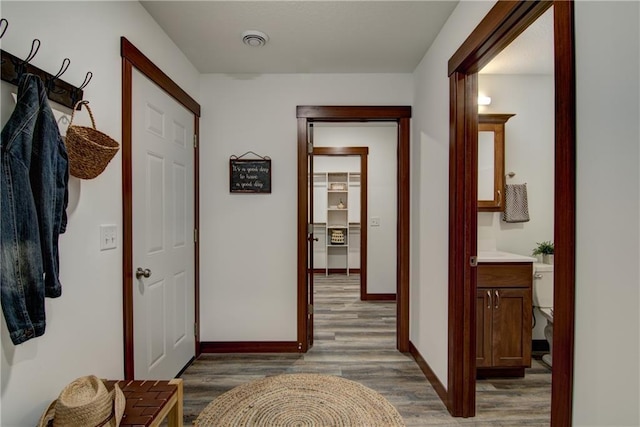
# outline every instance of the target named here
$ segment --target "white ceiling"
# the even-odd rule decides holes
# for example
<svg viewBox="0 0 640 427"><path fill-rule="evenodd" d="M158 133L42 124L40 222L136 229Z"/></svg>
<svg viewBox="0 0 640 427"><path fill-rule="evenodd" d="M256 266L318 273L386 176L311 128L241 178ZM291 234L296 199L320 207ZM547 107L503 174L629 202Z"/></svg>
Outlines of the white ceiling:
<svg viewBox="0 0 640 427"><path fill-rule="evenodd" d="M139 0L144 7L201 73L380 73L413 72L457 4L458 0L368 1L333 1L317 0L277 1L268 0L196 1L161 0L157 1ZM552 15L548 12L481 71L490 74L528 73L527 74L553 73L552 40ZM258 48L242 44L242 33L247 30L260 30L271 38L264 47Z"/></svg>
<svg viewBox="0 0 640 427"><path fill-rule="evenodd" d="M201 73L380 73L413 72L458 2L456 1L148 1L139 1ZM271 38L263 48L245 46L241 40L241 34L246 30L260 30Z"/></svg>
<svg viewBox="0 0 640 427"><path fill-rule="evenodd" d="M554 61L553 50L554 46L553 35L553 8L550 8L511 43L480 71L480 74L554 74Z"/></svg>

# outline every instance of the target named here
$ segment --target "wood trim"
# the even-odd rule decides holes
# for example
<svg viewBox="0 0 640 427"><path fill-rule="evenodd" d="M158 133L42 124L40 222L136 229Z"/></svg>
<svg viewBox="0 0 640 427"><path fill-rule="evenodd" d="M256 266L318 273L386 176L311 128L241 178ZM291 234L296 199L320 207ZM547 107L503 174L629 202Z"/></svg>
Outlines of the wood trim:
<svg viewBox="0 0 640 427"><path fill-rule="evenodd" d="M133 230L132 219L133 211L132 190L133 186L132 169L132 73L134 67L182 105L194 114L194 133L197 137L198 143L194 150L194 227L199 231L199 127L200 105L183 90L132 44L125 37L121 37L122 75L122 186L123 208L123 325L124 357L124 378L130 380L135 377L134 366L133 286ZM199 244L197 240L194 244L194 276L195 298L194 311L196 327L195 336L195 353L196 357L200 354L199 329Z"/></svg>
<svg viewBox="0 0 640 427"><path fill-rule="evenodd" d="M425 376L440 398L446 405L447 399L447 391L444 386L440 381L433 371L430 366L422 356L418 350L412 342L409 342L409 352L414 359Z"/></svg>
<svg viewBox="0 0 640 427"><path fill-rule="evenodd" d="M177 101L199 118L201 115L201 106L177 84L129 41L125 37L121 37L121 56L126 59L142 73L154 82Z"/></svg>
<svg viewBox="0 0 640 427"><path fill-rule="evenodd" d="M537 1L519 1L499 0L450 59L448 63L448 75L450 76L457 71L462 71L468 74L476 73L486 65L501 51L510 44L513 40L550 7L553 2L549 0Z"/></svg>
<svg viewBox="0 0 640 427"><path fill-rule="evenodd" d="M396 301L396 294L388 293L365 293L367 294L361 295L361 300L366 301Z"/></svg>
<svg viewBox="0 0 640 427"><path fill-rule="evenodd" d="M397 286L396 290L397 300L397 347L400 352L409 352L409 315L410 291L409 287L410 279L410 185L410 119L404 115L398 119L398 142L397 157L398 161L397 172L397 262Z"/></svg>
<svg viewBox="0 0 640 427"><path fill-rule="evenodd" d="M303 118L297 118L298 174L297 175L298 189L298 209L297 232L298 237L297 248L297 282L298 286L297 299L297 328L298 350L304 352L308 350L310 346L308 339L309 318L308 311L308 273L307 271L309 263L308 256L307 225L308 217L308 175L307 170L308 166L307 157L307 120Z"/></svg>
<svg viewBox="0 0 640 427"><path fill-rule="evenodd" d="M473 179L475 170L464 161L465 155L477 148L477 138L464 124L465 118L476 116L471 107L475 105L476 89L473 84L464 84L554 3L555 89L555 133L556 137L555 174L554 239L556 245L556 260L554 272L554 303L555 309L551 425L564 427L572 424L575 292L575 150L575 87L574 20L573 1L512 2L500 0L496 4L449 61L450 88L450 127L451 131L450 202L449 321L449 341L448 408L455 416L473 416L475 408L475 393L467 393L470 384L475 385L475 376L464 376L475 364L467 355L475 353L475 317L468 316L465 293L475 289L472 283L468 290L465 285L467 248L472 246L477 231L464 228L473 225L475 221L465 222L464 218L477 202L466 197L460 198L455 191L464 191L466 185L462 181Z"/></svg>
<svg viewBox="0 0 640 427"><path fill-rule="evenodd" d="M397 310L397 349L403 352L408 351L409 335L409 299L410 197L410 128L411 106L297 106L298 136L298 299L297 321L298 327L299 350L305 352L309 349L306 335L308 314L307 309L308 288L306 282L308 260L306 235L307 207L307 164L306 155L307 147L306 140L308 122L347 122L390 121L398 123L398 232L397 293L398 297Z"/></svg>
<svg viewBox="0 0 640 427"><path fill-rule="evenodd" d="M132 64L124 57L122 63L122 172L123 216L123 269L122 273L123 293L123 330L124 352L124 379L134 380L134 356L133 301L133 277L131 273L133 269L133 257L132 210Z"/></svg>
<svg viewBox="0 0 640 427"><path fill-rule="evenodd" d="M342 121L375 121L379 120L388 121L397 121L402 118L411 118L411 106L297 106L297 117L309 119L311 121L331 122Z"/></svg>
<svg viewBox="0 0 640 427"><path fill-rule="evenodd" d="M512 117L516 114L511 114L489 113L478 114L478 123L487 124L504 124Z"/></svg>
<svg viewBox="0 0 640 427"><path fill-rule="evenodd" d="M450 168L449 203L449 297L448 320L449 327L448 368L448 410L454 416L471 417L475 415L475 342L476 338L475 327L476 292L475 269L469 265L469 260L476 250L475 244L477 221L477 191L470 177L466 172L468 168L477 169L474 150L468 148L468 144L477 144L477 106L475 102L467 103L465 97L466 92L477 93L477 76L454 73L450 78L450 97L451 101L450 122Z"/></svg>
<svg viewBox="0 0 640 427"><path fill-rule="evenodd" d="M369 151L369 147L336 147L314 146L313 151L313 155L330 156L367 156Z"/></svg>
<svg viewBox="0 0 640 427"><path fill-rule="evenodd" d="M553 375L552 385L551 426L572 426L575 315L575 260L576 196L576 111L574 29L574 1L555 1L554 6L555 72L555 120L556 124L555 133L556 142L555 159L555 200L554 233L555 245L554 294Z"/></svg>
<svg viewBox="0 0 640 427"><path fill-rule="evenodd" d="M365 171L367 173L361 173L361 178L360 205L361 209L360 232L360 251L361 255L360 260L360 265L361 285L360 290L362 299L363 294L366 294L368 289L368 233L369 235L368 225L368 155L361 156L361 171Z"/></svg>
<svg viewBox="0 0 640 427"><path fill-rule="evenodd" d="M289 341L257 342L210 342L201 342L200 345L202 353L295 353L300 352L300 350L297 342Z"/></svg>
<svg viewBox="0 0 640 427"><path fill-rule="evenodd" d="M361 229L360 238L360 268L357 269L360 274L360 299L364 301L367 293L367 269L368 249L367 245L368 239L368 205L367 201L368 193L368 159L369 147L313 147L313 155L328 156L360 156L360 171L361 175L360 192L360 225ZM329 273L335 272L339 269L329 269ZM350 272L356 270L350 268ZM346 273L346 269L340 270Z"/></svg>

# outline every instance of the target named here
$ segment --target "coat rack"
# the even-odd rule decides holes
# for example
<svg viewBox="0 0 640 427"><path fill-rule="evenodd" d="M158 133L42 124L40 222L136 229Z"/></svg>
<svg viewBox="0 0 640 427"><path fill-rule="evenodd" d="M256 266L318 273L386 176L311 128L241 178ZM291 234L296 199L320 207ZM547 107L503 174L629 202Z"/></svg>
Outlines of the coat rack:
<svg viewBox="0 0 640 427"><path fill-rule="evenodd" d="M91 71L87 72L84 81L78 88L64 81L60 78L68 68L70 64L69 58L64 58L61 68L55 75L53 75L29 63L36 55L40 47L40 39L34 39L32 43L31 50L27 58L23 60L4 50L1 50L1 80L17 86L20 78L25 72L39 76L44 83L47 91L48 98L57 103L73 109L76 103L83 99L83 90L89 83L93 75ZM8 28L8 21L4 18L0 20L0 39Z"/></svg>

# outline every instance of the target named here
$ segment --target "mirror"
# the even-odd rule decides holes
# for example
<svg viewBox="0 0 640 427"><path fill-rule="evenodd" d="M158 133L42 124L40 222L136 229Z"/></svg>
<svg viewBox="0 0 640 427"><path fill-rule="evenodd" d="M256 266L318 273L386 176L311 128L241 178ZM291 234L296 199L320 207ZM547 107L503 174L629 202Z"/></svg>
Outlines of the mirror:
<svg viewBox="0 0 640 427"><path fill-rule="evenodd" d="M504 162L505 144L504 132L505 124L514 114L478 114L478 212L496 212L504 210L504 202L505 166Z"/></svg>

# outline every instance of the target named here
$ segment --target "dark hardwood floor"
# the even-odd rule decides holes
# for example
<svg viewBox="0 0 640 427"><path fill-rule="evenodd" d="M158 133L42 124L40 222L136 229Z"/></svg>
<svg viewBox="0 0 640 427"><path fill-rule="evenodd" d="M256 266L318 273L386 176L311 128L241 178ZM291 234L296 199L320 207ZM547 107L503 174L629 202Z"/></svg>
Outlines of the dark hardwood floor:
<svg viewBox="0 0 640 427"><path fill-rule="evenodd" d="M412 358L395 350L395 302L363 302L359 300L359 275L348 276L342 275L316 275L315 288L315 318L316 326L314 347L305 354L208 354L202 356L183 372L185 425L190 425L204 407L216 397L238 385L267 376L287 373L314 372L340 376L360 383L381 393L398 409L407 426L549 426L551 375L549 370L536 359L524 379L495 379L477 381L477 417L465 419L451 417L445 407Z"/></svg>

